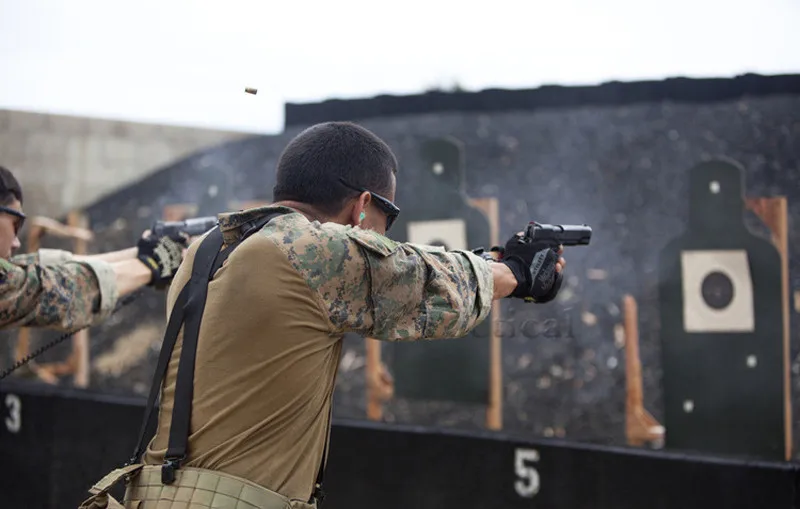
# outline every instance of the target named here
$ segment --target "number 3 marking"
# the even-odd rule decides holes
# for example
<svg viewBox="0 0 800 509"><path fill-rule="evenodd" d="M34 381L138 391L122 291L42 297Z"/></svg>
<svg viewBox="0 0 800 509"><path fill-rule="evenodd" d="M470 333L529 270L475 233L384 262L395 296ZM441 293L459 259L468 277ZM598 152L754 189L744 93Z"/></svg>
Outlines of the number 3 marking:
<svg viewBox="0 0 800 509"><path fill-rule="evenodd" d="M5 422L7 429L12 433L18 433L21 427L21 402L18 396L11 394L7 394L5 398L5 404L9 410L9 417L6 417Z"/></svg>
<svg viewBox="0 0 800 509"><path fill-rule="evenodd" d="M538 451L530 449L515 449L515 457L514 466L517 479L514 485L517 494L521 497L531 498L539 492L540 486L540 478L537 470L526 462L538 462L539 458Z"/></svg>

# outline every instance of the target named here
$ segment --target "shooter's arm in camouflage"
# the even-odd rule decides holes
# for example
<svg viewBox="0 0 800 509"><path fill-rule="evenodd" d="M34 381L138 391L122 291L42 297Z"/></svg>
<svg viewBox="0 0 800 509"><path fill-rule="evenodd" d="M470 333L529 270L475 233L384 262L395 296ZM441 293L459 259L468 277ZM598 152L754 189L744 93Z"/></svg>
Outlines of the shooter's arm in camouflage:
<svg viewBox="0 0 800 509"><path fill-rule="evenodd" d="M0 259L0 329L24 327L45 327L65 331L72 331L101 322L114 310L118 299L144 286L152 284L167 284L182 260L181 243L168 238L143 237L136 248L98 255L78 256L65 251L41 249L37 253L14 256L10 261Z"/></svg>
<svg viewBox="0 0 800 509"><path fill-rule="evenodd" d="M9 260L16 265L40 264L50 266L69 261L91 261L98 260L109 263L134 259L137 257L137 248L134 247L126 249L106 253L86 255L77 255L65 250L55 249L40 249L34 253L28 253L12 256Z"/></svg>
<svg viewBox="0 0 800 509"><path fill-rule="evenodd" d="M69 253L42 250L38 253L13 257L10 261L0 260L0 328L6 329L30 326L47 327L68 331L90 325L106 318L115 306L119 295L114 268L111 264L98 260L77 262L69 259Z"/></svg>
<svg viewBox="0 0 800 509"><path fill-rule="evenodd" d="M464 336L488 316L495 293L496 272L490 262L468 251L447 251L443 249L396 242L374 232L331 223L310 223L301 214L291 214L277 218L265 228L265 233L283 250L296 271L300 273L318 296L323 311L328 315L333 333L355 332L380 340L405 340L455 338ZM517 283L509 272L507 278L512 281L508 294Z"/></svg>

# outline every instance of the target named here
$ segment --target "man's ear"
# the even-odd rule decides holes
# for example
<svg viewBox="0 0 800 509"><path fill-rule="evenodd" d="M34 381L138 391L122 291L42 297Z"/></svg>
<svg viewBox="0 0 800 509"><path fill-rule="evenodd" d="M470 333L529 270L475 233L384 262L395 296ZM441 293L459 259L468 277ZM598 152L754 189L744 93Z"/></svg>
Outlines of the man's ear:
<svg viewBox="0 0 800 509"><path fill-rule="evenodd" d="M363 192L359 197L359 201L362 205L362 209L366 210L369 205L371 201L371 194L367 192Z"/></svg>
<svg viewBox="0 0 800 509"><path fill-rule="evenodd" d="M371 200L371 196L368 192L364 192L359 196L355 202L353 207L351 220L352 220L354 225L360 225L366 216L366 210Z"/></svg>

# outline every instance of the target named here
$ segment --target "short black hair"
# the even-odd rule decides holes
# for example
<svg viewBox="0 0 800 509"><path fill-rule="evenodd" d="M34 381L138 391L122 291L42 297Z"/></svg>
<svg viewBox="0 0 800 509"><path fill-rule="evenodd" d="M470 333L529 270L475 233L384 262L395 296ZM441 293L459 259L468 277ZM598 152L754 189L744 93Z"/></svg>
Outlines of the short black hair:
<svg viewBox="0 0 800 509"><path fill-rule="evenodd" d="M376 135L367 129L351 122L325 122L307 128L290 141L281 154L277 166L276 184L273 189L273 201L291 200L311 205L325 214L334 215L340 212L346 200L355 196L357 192L342 184L340 178L352 186L385 196L392 190L392 175L397 173L397 159L388 145Z"/></svg>
<svg viewBox="0 0 800 509"><path fill-rule="evenodd" d="M10 170L4 167L0 166L0 205L8 205L16 199L22 204L23 198L21 186Z"/></svg>

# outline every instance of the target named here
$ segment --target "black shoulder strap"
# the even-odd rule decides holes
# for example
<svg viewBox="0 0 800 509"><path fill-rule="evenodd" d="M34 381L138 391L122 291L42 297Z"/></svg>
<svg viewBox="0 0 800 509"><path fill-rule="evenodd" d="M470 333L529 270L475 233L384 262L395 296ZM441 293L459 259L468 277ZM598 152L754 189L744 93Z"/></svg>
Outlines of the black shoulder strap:
<svg viewBox="0 0 800 509"><path fill-rule="evenodd" d="M161 383L165 376L178 334L184 320L184 309L187 299L189 284L183 287L174 304L168 323L157 364L151 384L151 388L145 408L145 412L136 446L133 453L126 466L136 463L144 451L145 445L145 439L148 434L148 429L152 430L155 420L153 411L160 393Z"/></svg>
<svg viewBox="0 0 800 509"><path fill-rule="evenodd" d="M188 291L184 313L184 328L183 341L178 368L168 446L162 470L162 483L171 484L175 479L175 471L186 456L193 392L193 383L197 344L202 317L207 297L209 282L213 275L212 270L219 256L223 243L221 230L217 226L203 240L196 253L191 278L187 284Z"/></svg>
<svg viewBox="0 0 800 509"><path fill-rule="evenodd" d="M137 462L144 450L147 430L154 426L153 412L179 332L184 327L183 343L179 363L168 446L162 470L162 483L171 484L175 478L175 473L186 456L187 450L193 391L194 369L198 336L207 294L209 281L235 248L250 235L258 231L272 219L283 212L266 215L244 226L246 230L238 242L221 251L222 237L219 227L214 228L201 243L195 257L191 278L178 295L169 319L156 369L154 375L136 448L128 464ZM321 503L324 496L322 488L329 439L327 435L312 497Z"/></svg>

